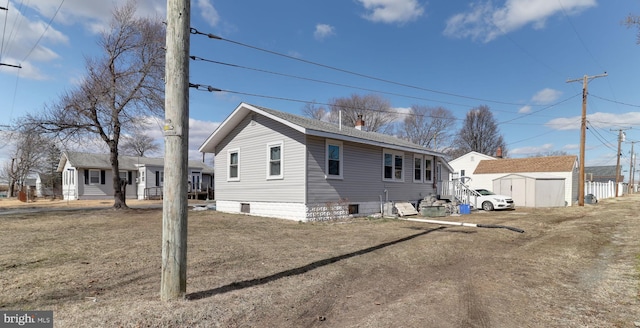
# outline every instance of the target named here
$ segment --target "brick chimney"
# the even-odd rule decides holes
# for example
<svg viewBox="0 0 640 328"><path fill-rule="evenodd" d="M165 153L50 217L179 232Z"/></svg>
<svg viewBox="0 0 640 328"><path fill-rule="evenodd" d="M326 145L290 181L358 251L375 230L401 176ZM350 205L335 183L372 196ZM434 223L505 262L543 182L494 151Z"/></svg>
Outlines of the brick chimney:
<svg viewBox="0 0 640 328"><path fill-rule="evenodd" d="M357 117L357 119L355 123L355 128L359 130L362 130L365 124L364 119L363 121L363 116L362 114L358 114Z"/></svg>
<svg viewBox="0 0 640 328"><path fill-rule="evenodd" d="M501 158L503 157L502 154L502 148L503 147L499 146L496 151L496 156L497 158Z"/></svg>

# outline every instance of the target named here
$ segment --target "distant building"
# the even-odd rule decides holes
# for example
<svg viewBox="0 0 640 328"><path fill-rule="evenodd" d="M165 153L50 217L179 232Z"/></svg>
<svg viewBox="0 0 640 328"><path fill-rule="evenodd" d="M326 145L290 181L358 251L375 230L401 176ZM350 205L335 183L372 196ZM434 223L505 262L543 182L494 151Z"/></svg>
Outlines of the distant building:
<svg viewBox="0 0 640 328"><path fill-rule="evenodd" d="M616 165L611 165L609 166L595 166L585 167L585 181L596 182L610 182L608 181L616 182ZM625 177L618 171L618 182L623 182Z"/></svg>

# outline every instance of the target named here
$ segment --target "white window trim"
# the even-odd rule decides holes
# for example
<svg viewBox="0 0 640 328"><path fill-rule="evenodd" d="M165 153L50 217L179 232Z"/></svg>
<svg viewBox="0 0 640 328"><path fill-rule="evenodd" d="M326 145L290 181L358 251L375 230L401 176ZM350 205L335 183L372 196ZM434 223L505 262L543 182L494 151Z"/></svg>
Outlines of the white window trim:
<svg viewBox="0 0 640 328"><path fill-rule="evenodd" d="M100 185L101 183L101 171L99 170L90 169L89 172L89 180L88 178L89 185ZM97 177L98 181L94 183L93 181L92 183L92 174L93 172L97 172Z"/></svg>
<svg viewBox="0 0 640 328"><path fill-rule="evenodd" d="M327 139L325 141L325 179L343 179L344 169L343 171L344 163L344 149L343 142L335 140ZM339 146L339 169L340 175L329 175L329 153L328 148L330 145Z"/></svg>
<svg viewBox="0 0 640 328"><path fill-rule="evenodd" d="M266 179L271 180L284 179L284 150L283 141L276 142L268 143L266 149ZM280 175L271 175L270 165L271 163L270 153L272 147L280 147Z"/></svg>
<svg viewBox="0 0 640 328"><path fill-rule="evenodd" d="M240 181L240 174L241 160L240 149L238 148L234 148L236 149L231 149L227 150L227 181ZM230 164L230 157L232 153L237 153L238 158L237 171L237 177L231 177L230 174L231 170L230 169L231 162Z"/></svg>
<svg viewBox="0 0 640 328"><path fill-rule="evenodd" d="M404 182L405 171L405 162L406 164L404 152L400 151L393 150L387 149L383 149L382 164L382 180L389 182ZM392 179L385 178L385 154L392 154ZM396 171L395 162L395 156L402 156L402 175L400 179L395 179L395 169Z"/></svg>
<svg viewBox="0 0 640 328"><path fill-rule="evenodd" d="M413 169L412 174L413 182L416 183L422 183L424 182L425 172L425 157L421 155L415 154L414 153L413 162ZM416 159L418 159L420 163L420 178L415 180L416 163Z"/></svg>

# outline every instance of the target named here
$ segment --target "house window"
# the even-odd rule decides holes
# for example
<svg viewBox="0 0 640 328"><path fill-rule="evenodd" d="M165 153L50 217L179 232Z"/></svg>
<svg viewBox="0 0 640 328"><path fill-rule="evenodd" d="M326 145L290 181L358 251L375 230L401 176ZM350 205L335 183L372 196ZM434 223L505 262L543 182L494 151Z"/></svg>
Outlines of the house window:
<svg viewBox="0 0 640 328"><path fill-rule="evenodd" d="M92 185L100 184L100 171L98 170L89 170L89 184Z"/></svg>
<svg viewBox="0 0 640 328"><path fill-rule="evenodd" d="M461 170L460 173L460 174L463 178L465 175L465 170Z"/></svg>
<svg viewBox="0 0 640 328"><path fill-rule="evenodd" d="M164 172L162 171L155 171L155 186L163 186L164 180Z"/></svg>
<svg viewBox="0 0 640 328"><path fill-rule="evenodd" d="M390 181L403 181L404 179L403 171L404 153L400 152L388 150L383 150L383 165L384 169L383 176L383 180Z"/></svg>
<svg viewBox="0 0 640 328"><path fill-rule="evenodd" d="M239 152L238 148L233 150L229 150L228 153L228 172L227 181L238 181L240 180L240 176L239 174L240 170L239 161Z"/></svg>
<svg viewBox="0 0 640 328"><path fill-rule="evenodd" d="M414 182L422 182L422 156L416 155L415 154L414 161Z"/></svg>
<svg viewBox="0 0 640 328"><path fill-rule="evenodd" d="M267 147L267 179L283 179L283 142L278 143L268 144Z"/></svg>
<svg viewBox="0 0 640 328"><path fill-rule="evenodd" d="M327 140L325 150L326 148L326 158L325 169L327 173L327 178L343 179L343 146L342 142L330 140Z"/></svg>
<svg viewBox="0 0 640 328"><path fill-rule="evenodd" d="M432 159L425 159L425 166L424 171L425 175L424 176L424 180L425 182L432 181Z"/></svg>
<svg viewBox="0 0 640 328"><path fill-rule="evenodd" d="M350 215L359 214L359 204L349 204L348 207L348 214Z"/></svg>

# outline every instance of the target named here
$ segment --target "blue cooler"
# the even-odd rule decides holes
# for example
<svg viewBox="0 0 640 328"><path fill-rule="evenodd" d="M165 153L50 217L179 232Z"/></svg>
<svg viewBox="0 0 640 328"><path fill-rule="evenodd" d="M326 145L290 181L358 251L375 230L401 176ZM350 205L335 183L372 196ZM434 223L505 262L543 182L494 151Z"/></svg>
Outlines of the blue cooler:
<svg viewBox="0 0 640 328"><path fill-rule="evenodd" d="M460 204L459 207L459 214L470 214L470 205L468 204Z"/></svg>

